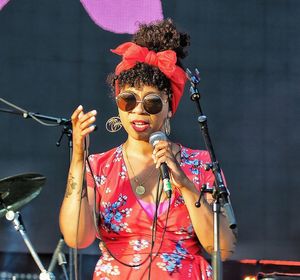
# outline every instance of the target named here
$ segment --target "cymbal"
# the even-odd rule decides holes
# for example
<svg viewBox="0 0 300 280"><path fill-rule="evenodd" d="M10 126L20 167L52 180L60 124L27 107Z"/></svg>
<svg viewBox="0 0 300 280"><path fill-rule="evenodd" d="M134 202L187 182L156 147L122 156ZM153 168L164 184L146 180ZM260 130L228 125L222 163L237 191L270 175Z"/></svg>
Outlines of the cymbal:
<svg viewBox="0 0 300 280"><path fill-rule="evenodd" d="M4 216L7 210L11 210L16 211L36 197L40 192L42 188L41 186L45 184L46 179L43 175L35 173L26 173L4 178L0 180L0 217Z"/></svg>

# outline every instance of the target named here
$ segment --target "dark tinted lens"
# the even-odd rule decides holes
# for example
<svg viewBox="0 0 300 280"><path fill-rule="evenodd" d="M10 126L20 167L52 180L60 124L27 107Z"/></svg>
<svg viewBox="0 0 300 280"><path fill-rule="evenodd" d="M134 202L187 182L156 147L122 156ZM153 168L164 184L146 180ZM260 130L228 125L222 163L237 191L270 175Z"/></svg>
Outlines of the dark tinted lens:
<svg viewBox="0 0 300 280"><path fill-rule="evenodd" d="M145 96L143 100L143 104L144 108L147 112L151 114L155 114L159 113L162 109L163 105L162 101L159 95L155 94L149 94Z"/></svg>
<svg viewBox="0 0 300 280"><path fill-rule="evenodd" d="M136 98L134 94L133 93L129 93L125 92L118 95L116 101L117 99L117 104L120 109L124 111L130 111L134 109L136 105Z"/></svg>

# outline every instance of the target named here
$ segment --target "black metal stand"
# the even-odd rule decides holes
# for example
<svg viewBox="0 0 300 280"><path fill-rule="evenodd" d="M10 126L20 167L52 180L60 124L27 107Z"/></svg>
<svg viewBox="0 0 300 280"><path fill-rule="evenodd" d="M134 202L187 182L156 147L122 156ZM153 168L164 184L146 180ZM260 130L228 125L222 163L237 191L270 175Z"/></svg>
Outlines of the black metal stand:
<svg viewBox="0 0 300 280"><path fill-rule="evenodd" d="M66 267L67 262L66 259L64 252L62 250L65 244L63 237L62 239L61 237L57 244L56 248L53 254L48 268L48 272L52 272L54 270L56 263L61 266L64 276L66 280L69 280Z"/></svg>
<svg viewBox="0 0 300 280"><path fill-rule="evenodd" d="M18 231L21 235L23 239L23 240L27 247L32 257L39 268L40 270L39 279L42 280L55 280L55 276L54 275L51 271L47 271L43 265L31 242L26 232L25 227L22 221L22 218L20 212L14 212L13 210L9 210L4 203L0 197L0 203L2 206L6 211L6 212L5 216L7 220L12 222L16 231Z"/></svg>
<svg viewBox="0 0 300 280"><path fill-rule="evenodd" d="M57 262L61 266L66 280L72 280L72 260L73 256L71 247L70 249L70 279L68 276L66 268L66 259L62 249L65 244L63 238L60 239L54 252L49 266L48 272L44 267L38 257L38 256L34 250L32 245L28 238L24 229L23 225L19 222L18 217L21 217L19 212L15 213L9 210L10 215L6 217L10 217L14 214L11 220L14 224L16 229L20 232L31 254L41 271L40 279L55 279L55 278L52 272ZM61 134L56 144L59 147L64 136L67 135L70 158L71 160L72 148L72 127L71 120L65 118L48 116L37 113L30 112L23 109L14 104L13 104L2 98L0 98L0 102L1 102L13 108L13 110L0 108L0 112L2 112L19 115L26 119L31 118L46 126L63 126ZM50 122L51 123L46 123L42 121Z"/></svg>
<svg viewBox="0 0 300 280"><path fill-rule="evenodd" d="M227 218L230 229L235 229L237 225L236 222L233 210L230 203L229 195L222 176L220 167L219 163L216 158L208 130L207 121L207 117L203 113L200 104L200 94L197 88L197 86L200 81L199 71L196 69L193 75L188 68L186 72L191 83L190 92L190 96L191 100L195 102L199 114L198 118L198 122L203 136L207 151L209 152L212 163L207 164L207 170L211 169L214 175L215 179L215 184L213 190L212 195L214 199L213 208L214 245L214 249L212 255L213 279L216 280L223 280L223 272L219 242L220 238L220 208L224 209L224 212ZM199 200L195 204L196 207L200 207L200 201L201 197L205 191L204 185L201 190Z"/></svg>

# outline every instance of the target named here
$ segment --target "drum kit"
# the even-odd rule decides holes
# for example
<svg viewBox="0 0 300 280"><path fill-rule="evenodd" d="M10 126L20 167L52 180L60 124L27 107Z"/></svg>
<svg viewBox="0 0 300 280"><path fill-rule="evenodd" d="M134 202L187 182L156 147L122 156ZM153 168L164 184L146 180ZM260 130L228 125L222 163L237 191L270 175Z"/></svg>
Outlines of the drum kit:
<svg viewBox="0 0 300 280"><path fill-rule="evenodd" d="M38 196L42 189L42 185L45 185L46 179L43 175L35 173L26 173L4 178L0 180L0 218L4 217L13 224L15 230L20 233L30 253L41 272L39 276L39 280L44 280L55 279L53 272L55 266L57 262L61 265L66 280L68 277L65 265L66 263L64 253L61 251L64 244L64 239L60 239L52 257L48 270L44 267L27 234L25 228L20 211L21 206L22 207Z"/></svg>

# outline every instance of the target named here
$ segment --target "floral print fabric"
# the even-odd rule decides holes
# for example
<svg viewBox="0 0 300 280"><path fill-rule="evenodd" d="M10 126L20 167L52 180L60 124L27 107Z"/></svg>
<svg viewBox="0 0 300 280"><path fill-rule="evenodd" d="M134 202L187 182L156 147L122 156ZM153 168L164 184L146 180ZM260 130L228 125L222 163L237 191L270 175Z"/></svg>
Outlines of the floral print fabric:
<svg viewBox="0 0 300 280"><path fill-rule="evenodd" d="M93 280L133 279L132 280L148 279L150 259L153 220L142 207L131 187L122 153L122 145L107 152L89 156L90 162L96 184L97 199L100 213L100 224L99 229L105 245L101 242L100 247L102 254L96 266ZM201 254L201 246L196 236L183 198L178 191L174 191L169 213L166 230L164 230L166 222L167 210L160 214L157 220L157 227L154 244L152 250L151 279L177 279L212 280L212 269ZM204 183L209 187L213 186L214 178L211 171L205 171L204 164L209 163L211 159L206 151L194 150L181 147L181 167L199 190ZM88 167L87 170L87 186L94 188L94 180Z"/></svg>

